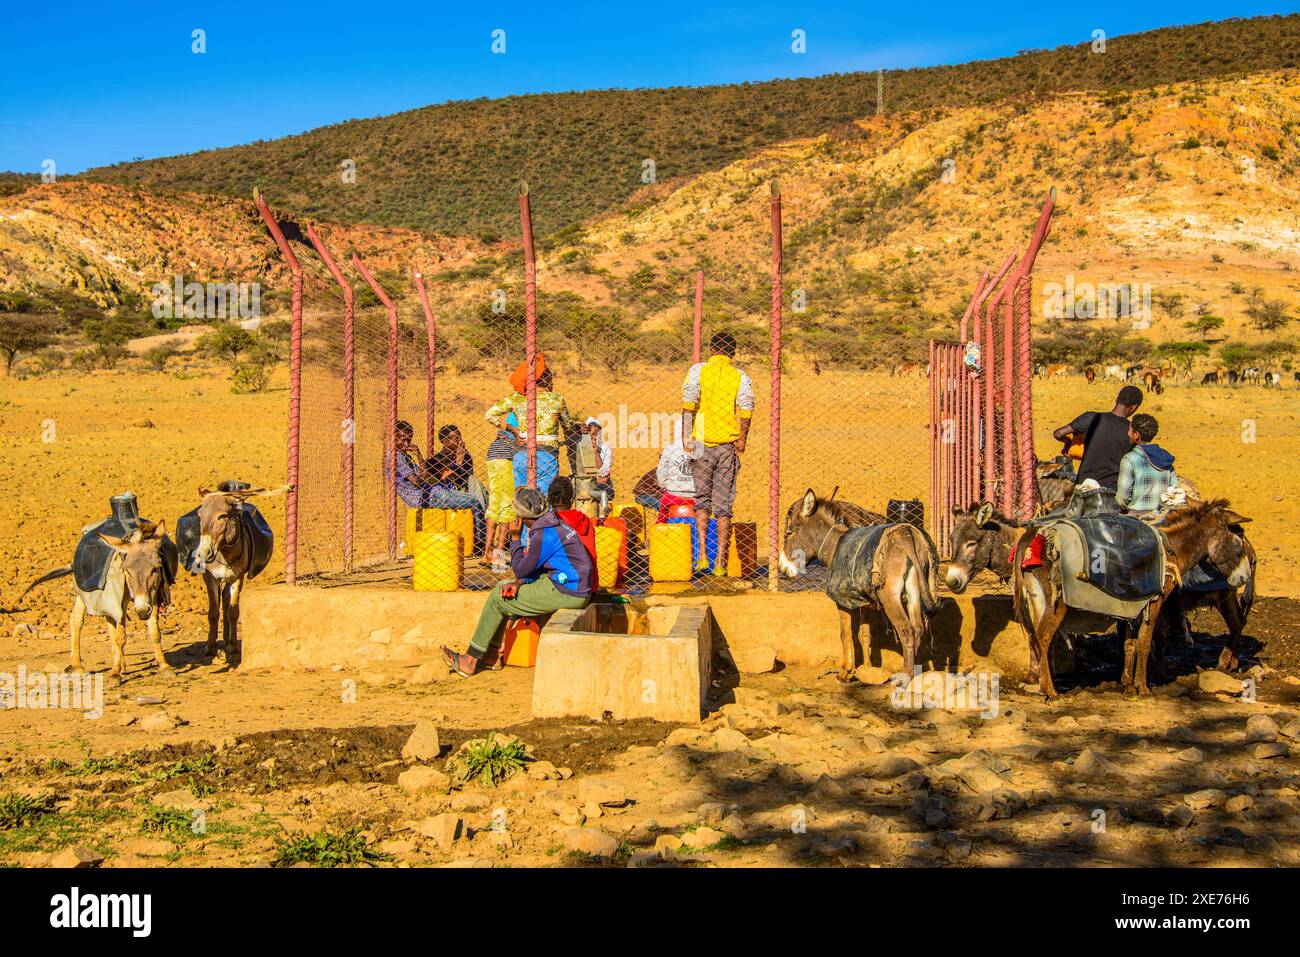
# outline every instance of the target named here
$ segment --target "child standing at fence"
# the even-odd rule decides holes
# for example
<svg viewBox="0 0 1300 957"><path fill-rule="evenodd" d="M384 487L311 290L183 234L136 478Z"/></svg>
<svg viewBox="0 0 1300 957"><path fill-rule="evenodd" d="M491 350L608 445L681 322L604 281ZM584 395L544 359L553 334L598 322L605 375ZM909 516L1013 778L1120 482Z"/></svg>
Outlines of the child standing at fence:
<svg viewBox="0 0 1300 957"><path fill-rule="evenodd" d="M518 421L513 411L502 418L495 437L488 447L486 455L488 478L487 538L488 546L484 557L490 561L494 571L508 570L508 557L505 548L515 528L517 516L513 506L514 490L513 461L517 445Z"/></svg>

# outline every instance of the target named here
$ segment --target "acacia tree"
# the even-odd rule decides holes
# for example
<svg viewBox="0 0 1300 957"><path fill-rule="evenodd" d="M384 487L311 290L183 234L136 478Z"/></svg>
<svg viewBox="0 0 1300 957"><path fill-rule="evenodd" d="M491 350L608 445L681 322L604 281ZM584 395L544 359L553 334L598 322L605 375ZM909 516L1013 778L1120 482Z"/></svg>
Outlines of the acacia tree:
<svg viewBox="0 0 1300 957"><path fill-rule="evenodd" d="M1159 347L1160 354L1167 358L1174 367L1179 368L1186 372L1190 371L1194 362L1197 357L1208 355L1210 351L1209 344L1202 342L1168 342Z"/></svg>
<svg viewBox="0 0 1300 957"><path fill-rule="evenodd" d="M30 353L46 347L55 341L59 328L59 321L52 315L26 311L29 300L17 294L0 295L0 353L3 357L3 376L8 377L19 353Z"/></svg>
<svg viewBox="0 0 1300 957"><path fill-rule="evenodd" d="M1208 313L1199 316L1195 319L1184 323L1184 327L1200 336L1204 340L1208 340L1211 335L1223 327L1225 320L1221 317Z"/></svg>
<svg viewBox="0 0 1300 957"><path fill-rule="evenodd" d="M1261 332L1274 332L1292 320L1287 303L1281 300L1266 300L1256 289L1247 305L1246 312L1253 325Z"/></svg>

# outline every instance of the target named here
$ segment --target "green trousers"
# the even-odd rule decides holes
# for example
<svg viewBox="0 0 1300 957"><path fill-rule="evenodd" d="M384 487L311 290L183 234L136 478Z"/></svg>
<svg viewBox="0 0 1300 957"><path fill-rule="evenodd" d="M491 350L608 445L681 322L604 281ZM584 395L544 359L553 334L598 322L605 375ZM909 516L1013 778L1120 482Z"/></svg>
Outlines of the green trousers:
<svg viewBox="0 0 1300 957"><path fill-rule="evenodd" d="M535 617L548 614L561 609L583 609L589 602L589 597L577 597L559 591L547 575L534 581L520 585L515 598L505 598L501 595L502 583L494 587L490 593L471 641L469 652L482 659L502 639L507 619L514 617Z"/></svg>

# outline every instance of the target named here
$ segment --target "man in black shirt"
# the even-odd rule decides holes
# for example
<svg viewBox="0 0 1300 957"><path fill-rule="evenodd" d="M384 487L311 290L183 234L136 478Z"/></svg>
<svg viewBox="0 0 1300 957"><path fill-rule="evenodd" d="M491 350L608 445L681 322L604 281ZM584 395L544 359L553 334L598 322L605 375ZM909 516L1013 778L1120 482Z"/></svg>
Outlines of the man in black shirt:
<svg viewBox="0 0 1300 957"><path fill-rule="evenodd" d="M1129 419L1139 408L1143 400L1143 394L1139 388L1130 385L1120 389L1114 408L1109 412L1086 412L1056 430L1052 435L1059 441L1065 441L1073 435L1082 437L1084 452L1078 471L1076 485L1091 477L1103 489L1113 494L1118 486L1120 460L1134 447L1129 438Z"/></svg>

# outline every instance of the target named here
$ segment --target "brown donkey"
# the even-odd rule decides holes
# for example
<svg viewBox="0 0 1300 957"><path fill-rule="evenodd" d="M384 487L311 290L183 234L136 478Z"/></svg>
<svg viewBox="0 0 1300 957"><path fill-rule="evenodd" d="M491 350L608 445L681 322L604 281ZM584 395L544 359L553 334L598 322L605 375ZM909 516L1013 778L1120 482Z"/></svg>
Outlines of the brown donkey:
<svg viewBox="0 0 1300 957"><path fill-rule="evenodd" d="M1256 594L1255 579L1258 558L1245 534L1233 528L1242 538L1251 572L1242 588L1228 586L1212 590L1190 591L1184 587L1177 588L1169 595L1163 608L1160 626L1167 635L1171 629L1186 641L1191 642L1191 632L1187 616L1190 611L1202 607L1217 609L1229 632L1217 664L1218 669L1228 672L1236 671L1240 666L1240 642Z"/></svg>
<svg viewBox="0 0 1300 957"><path fill-rule="evenodd" d="M1206 558L1226 577L1231 588L1239 588L1248 581L1252 571L1249 552L1238 527L1250 520L1231 510L1226 499L1194 501L1172 511L1155 527L1163 539L1166 573L1162 591L1151 599L1138 621L1128 624L1126 639L1122 686L1140 695L1148 694L1147 669L1154 630L1166 599L1187 572ZM1057 696L1046 653L1070 610L1063 601L1059 580L1060 574L1075 574L1076 569L1060 569L1048 554L1044 554L1041 565L1025 570L1020 561L1025 539L1013 558L1014 574L1013 593L1017 615L1029 641L1032 667L1037 668L1040 686L1048 698ZM1108 621L1102 616L1091 616L1092 623Z"/></svg>
<svg viewBox="0 0 1300 957"><path fill-rule="evenodd" d="M80 649L82 628L87 615L106 618L113 641L113 664L108 676L121 680L125 673L126 618L129 610L145 622L159 671L171 676L175 672L165 659L161 642L160 615L170 603L170 585L176 573L176 547L167 536L164 522L142 521L127 537L118 537L99 532L98 537L114 551L105 569L102 587L93 591L78 589L70 619L70 658L67 672L84 671ZM22 597L43 582L73 574L72 565L49 572L29 585Z"/></svg>
<svg viewBox="0 0 1300 957"><path fill-rule="evenodd" d="M880 607L902 646L905 673L911 675L922 639L929 632L929 620L938 608L936 564L929 541L921 530L909 524L891 524L882 516L850 503L819 499L811 489L788 509L780 566L783 575L793 578L802 575L808 562L819 561L829 569L827 592L840 611L842 655L838 675L842 682L853 678L863 608Z"/></svg>
<svg viewBox="0 0 1300 957"><path fill-rule="evenodd" d="M240 596L246 580L256 576L265 568L273 548L273 535L261 515L246 502L249 498L282 494L288 486L277 489L199 490L203 502L198 509L198 541L190 570L202 573L208 596L208 637L205 652L211 656L216 655L218 622L220 621L227 663L234 667L241 660L241 646L238 634Z"/></svg>

